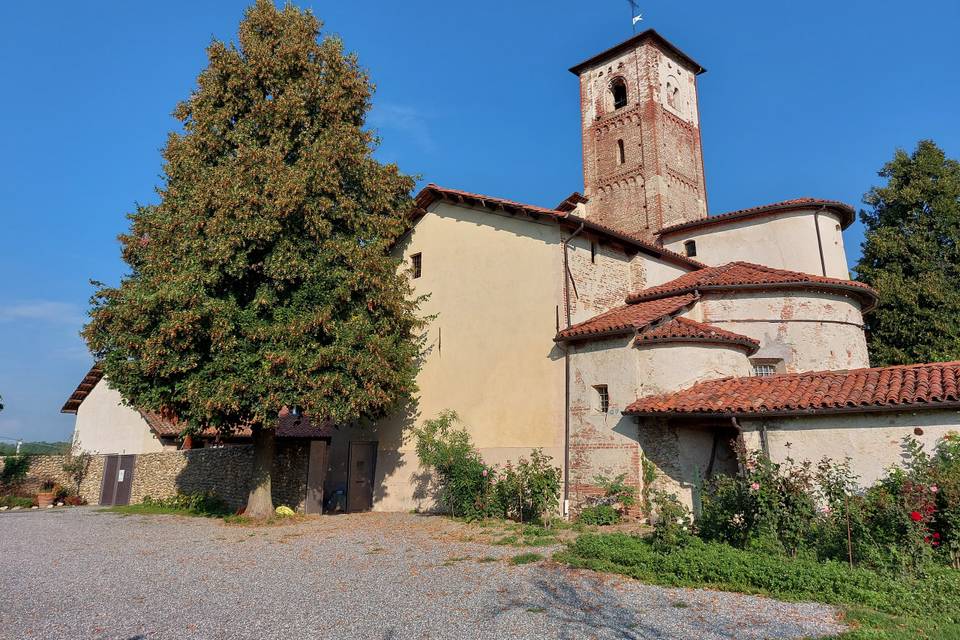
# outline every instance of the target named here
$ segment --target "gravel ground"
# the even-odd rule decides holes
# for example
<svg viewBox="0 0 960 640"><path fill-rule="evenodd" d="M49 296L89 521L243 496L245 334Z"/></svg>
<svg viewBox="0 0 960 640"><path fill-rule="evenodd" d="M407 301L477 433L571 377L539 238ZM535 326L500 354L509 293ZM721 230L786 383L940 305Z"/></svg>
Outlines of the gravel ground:
<svg viewBox="0 0 960 640"><path fill-rule="evenodd" d="M214 520L168 516L121 516L86 508L0 513L0 638L188 638L221 639L374 638L563 638L724 639L799 638L834 634L843 630L832 608L817 604L788 604L769 599L703 590L665 589L605 575L573 570L545 562L514 566L507 559L525 550L461 541L464 525L441 518L403 514L362 514L324 517L290 525L257 528L230 525Z"/></svg>

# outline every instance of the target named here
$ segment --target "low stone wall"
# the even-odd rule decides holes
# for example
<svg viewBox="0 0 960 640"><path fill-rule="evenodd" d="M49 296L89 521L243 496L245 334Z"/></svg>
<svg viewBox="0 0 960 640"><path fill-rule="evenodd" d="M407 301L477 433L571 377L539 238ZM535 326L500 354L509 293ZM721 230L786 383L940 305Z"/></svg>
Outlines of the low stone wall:
<svg viewBox="0 0 960 640"><path fill-rule="evenodd" d="M217 448L157 452L136 455L131 488L130 504L140 503L144 497L167 498L179 493L212 492L226 501L232 509L245 505L249 491L253 459L252 445ZM286 505L300 512L304 507L310 442L297 440L278 440L273 472L273 500L276 505ZM31 457L26 480L14 492L20 495L29 496L37 493L43 481L49 479L62 485L72 487L73 483L63 470L64 455L39 455ZM89 467L80 487L79 495L92 504L98 504L102 487L105 455L94 455L89 458ZM4 458L0 458L0 471L4 466Z"/></svg>
<svg viewBox="0 0 960 640"><path fill-rule="evenodd" d="M167 498L179 493L212 492L222 498L234 509L245 505L249 493L253 459L252 445L233 446L141 454L136 459L131 490L131 503L140 503L144 497ZM301 442L285 442L281 440L277 442L277 451L273 471L273 500L276 505L286 505L302 511L305 499L308 456L308 444Z"/></svg>
<svg viewBox="0 0 960 640"><path fill-rule="evenodd" d="M68 457L63 455L29 455L30 463L26 478L13 492L19 495L29 496L39 492L43 481L50 480L64 486L75 489L75 482L63 471L63 465ZM92 504L96 504L99 500L104 463L102 456L95 455L89 457L87 472L81 483L79 495ZM6 457L0 457L0 470L4 469L6 462Z"/></svg>

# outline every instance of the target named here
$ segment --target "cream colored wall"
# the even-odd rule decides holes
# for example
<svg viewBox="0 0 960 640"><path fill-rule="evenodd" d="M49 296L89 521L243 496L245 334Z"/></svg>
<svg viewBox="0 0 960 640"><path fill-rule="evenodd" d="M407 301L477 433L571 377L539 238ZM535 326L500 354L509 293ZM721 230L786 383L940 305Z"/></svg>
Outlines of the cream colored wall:
<svg viewBox="0 0 960 640"><path fill-rule="evenodd" d="M392 511L430 507L429 498L417 492L420 470L409 428L448 409L457 411L485 460L494 464L528 455L533 448L542 447L558 466L563 466L563 356L553 342L562 283L560 228L554 224L542 224L485 211L438 202L421 218L400 249L407 264L412 254L422 253L422 278L412 280L416 294L431 294L422 307L423 316L437 315L428 326L426 350L418 378L419 396L407 416L401 412L367 430L345 430L333 438L328 481L331 488L346 482L346 444L350 439L379 441L374 509Z"/></svg>
<svg viewBox="0 0 960 640"><path fill-rule="evenodd" d="M732 376L747 376L752 374L752 365L742 348L704 344L664 343L641 346L635 350L638 370L640 375L636 398L681 390L706 380Z"/></svg>
<svg viewBox="0 0 960 640"><path fill-rule="evenodd" d="M76 414L74 437L74 444L82 451L93 453L145 453L162 451L165 447L161 444L138 411L122 404L122 399L119 392L109 387L106 379L101 379L80 405Z"/></svg>
<svg viewBox="0 0 960 640"><path fill-rule="evenodd" d="M760 341L761 349L752 358L778 358L784 360L786 372L847 369L869 367L869 362L859 303L845 296L813 292L757 292L736 293L707 293L697 306L697 319Z"/></svg>
<svg viewBox="0 0 960 640"><path fill-rule="evenodd" d="M675 279L685 274L690 272L690 270L665 261L657 260L643 254L637 254L633 260L643 265L642 270L644 276L643 280L635 290L638 291L644 288L648 288L655 287Z"/></svg>
<svg viewBox="0 0 960 640"><path fill-rule="evenodd" d="M774 461L783 462L788 455L798 461L809 460L816 463L824 456L838 461L850 456L852 469L859 477L861 488L875 483L883 475L886 468L903 463L902 437L910 435L916 437L930 453L938 439L951 431L960 432L960 412L953 410L931 410L915 412L852 414L832 414L766 420L770 456ZM755 419L741 419L746 445L754 449L761 449L760 427L762 421ZM913 435L916 427L922 428L923 434L919 436Z"/></svg>
<svg viewBox="0 0 960 640"><path fill-rule="evenodd" d="M697 250L696 259L710 266L717 266L736 261L742 261L817 275L824 275L819 252L815 219L819 219L819 224L827 277L849 279L849 275L839 218L835 213L821 212L817 217L812 209L772 215L671 233L662 239L665 247L681 254L685 254L684 241L696 240Z"/></svg>

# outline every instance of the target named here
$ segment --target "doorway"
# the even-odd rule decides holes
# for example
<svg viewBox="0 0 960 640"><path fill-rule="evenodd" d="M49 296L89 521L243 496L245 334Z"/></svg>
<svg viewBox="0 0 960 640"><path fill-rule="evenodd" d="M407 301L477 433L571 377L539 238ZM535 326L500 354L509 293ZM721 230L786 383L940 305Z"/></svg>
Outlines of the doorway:
<svg viewBox="0 0 960 640"><path fill-rule="evenodd" d="M306 514L321 514L323 510L323 486L326 475L327 442L320 440L312 440L309 444L309 451L306 494L304 510Z"/></svg>
<svg viewBox="0 0 960 640"><path fill-rule="evenodd" d="M347 511L367 511L373 508L373 493L377 447L377 442L351 442L349 448L348 462Z"/></svg>
<svg viewBox="0 0 960 640"><path fill-rule="evenodd" d="M109 454L104 457L104 471L99 504L105 506L128 505L130 499L136 455L132 454Z"/></svg>

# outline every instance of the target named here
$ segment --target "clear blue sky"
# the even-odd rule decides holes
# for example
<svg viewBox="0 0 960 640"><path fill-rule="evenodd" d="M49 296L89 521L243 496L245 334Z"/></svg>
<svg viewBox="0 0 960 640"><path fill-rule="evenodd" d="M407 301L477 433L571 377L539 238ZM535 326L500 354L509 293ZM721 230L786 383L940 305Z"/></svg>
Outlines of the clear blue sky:
<svg viewBox="0 0 960 640"><path fill-rule="evenodd" d="M176 123L169 113L191 91L211 37L232 40L246 2L181 0L158 3L2 3L0 52L5 88L0 105L0 391L7 409L0 413L0 438L68 439L74 420L58 411L92 362L79 336L93 279L117 283L123 271L116 240L135 202L153 202L160 169L159 149ZM803 195L840 199L856 206L896 147L912 148L920 138L934 138L952 157L960 157L960 55L956 27L960 22L960 2L939 0L910 3L879 0L776 2L754 0L741 2L640 0L644 27L654 27L709 70L698 82L710 212L715 213ZM577 82L568 67L630 36L629 10L625 0L492 1L473 3L368 0L364 2L304 2L358 55L378 86L370 122L383 135L380 157L439 184L550 206L582 186ZM847 253L854 264L862 236L858 224L846 232Z"/></svg>

